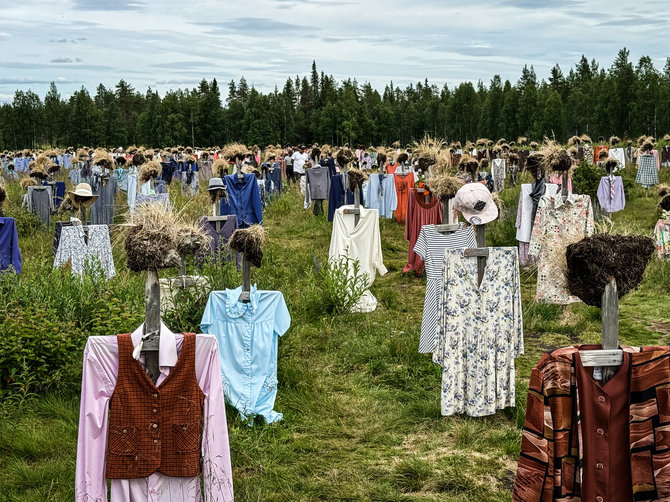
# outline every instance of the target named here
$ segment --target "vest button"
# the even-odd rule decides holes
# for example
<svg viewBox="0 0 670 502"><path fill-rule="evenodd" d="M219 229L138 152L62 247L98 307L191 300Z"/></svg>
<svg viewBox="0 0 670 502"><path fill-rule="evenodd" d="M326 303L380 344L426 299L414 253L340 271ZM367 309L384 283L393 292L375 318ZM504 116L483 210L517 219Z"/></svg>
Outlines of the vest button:
<svg viewBox="0 0 670 502"><path fill-rule="evenodd" d="M187 430L187 426L183 426L183 430L186 431Z"/></svg>
<svg viewBox="0 0 670 502"><path fill-rule="evenodd" d="M156 393L154 393L153 396L154 398L158 398L158 394Z"/></svg>
<svg viewBox="0 0 670 502"><path fill-rule="evenodd" d="M125 434L127 433L127 429L123 429L122 433L123 431L123 434Z"/></svg>
<svg viewBox="0 0 670 502"><path fill-rule="evenodd" d="M600 462L596 464L596 469L598 470L602 470L604 469L604 465Z"/></svg>
<svg viewBox="0 0 670 502"><path fill-rule="evenodd" d="M155 414L155 412L156 414L158 410L155 408L151 411Z"/></svg>
<svg viewBox="0 0 670 502"><path fill-rule="evenodd" d="M155 424L152 424L152 426L154 429L158 428L158 424L157 423L153 423Z"/></svg>
<svg viewBox="0 0 670 502"><path fill-rule="evenodd" d="M155 438L153 441L154 444L157 444L158 442L157 438L156 440Z"/></svg>

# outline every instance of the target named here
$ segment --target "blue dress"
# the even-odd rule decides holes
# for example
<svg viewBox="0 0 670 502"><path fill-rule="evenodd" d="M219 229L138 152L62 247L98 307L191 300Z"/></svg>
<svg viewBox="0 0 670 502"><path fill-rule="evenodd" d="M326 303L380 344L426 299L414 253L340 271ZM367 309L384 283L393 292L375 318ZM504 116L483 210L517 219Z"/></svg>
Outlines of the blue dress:
<svg viewBox="0 0 670 502"><path fill-rule="evenodd" d="M219 343L223 387L226 401L238 410L243 420L259 415L269 423L281 420L283 415L273 410L277 392L277 367L278 337L283 335L290 326L291 319L281 291L259 291L254 284L250 292L250 303L238 302L242 290L241 286L234 290L216 291L211 292L200 326L202 332L215 335Z"/></svg>

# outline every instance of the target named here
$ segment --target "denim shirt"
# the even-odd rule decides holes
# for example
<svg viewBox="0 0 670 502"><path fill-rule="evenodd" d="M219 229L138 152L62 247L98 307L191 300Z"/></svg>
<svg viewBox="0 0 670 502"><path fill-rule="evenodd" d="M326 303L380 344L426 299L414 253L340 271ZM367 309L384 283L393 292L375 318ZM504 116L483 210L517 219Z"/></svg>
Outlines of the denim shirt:
<svg viewBox="0 0 670 502"><path fill-rule="evenodd" d="M283 415L273 410L277 391L277 366L278 338L288 330L291 320L282 293L277 291L259 291L254 284L250 292L250 303L238 302L242 290L241 286L234 290L214 291L210 294L200 326L203 333L213 334L218 340L225 400L240 412L242 419L252 418L256 415L260 415L269 423L281 420Z"/></svg>
<svg viewBox="0 0 670 502"><path fill-rule="evenodd" d="M237 174L229 175L225 176L224 182L227 187L228 197L227 201L222 201L221 206L221 215L235 214L238 222L238 228L246 228L254 224L263 224L262 209L259 190L256 176L251 173L243 173L244 179L240 181Z"/></svg>
<svg viewBox="0 0 670 502"><path fill-rule="evenodd" d="M4 271L12 267L13 271L17 273L21 273L22 261L19 245L17 229L14 218L8 217L0 217L0 271Z"/></svg>

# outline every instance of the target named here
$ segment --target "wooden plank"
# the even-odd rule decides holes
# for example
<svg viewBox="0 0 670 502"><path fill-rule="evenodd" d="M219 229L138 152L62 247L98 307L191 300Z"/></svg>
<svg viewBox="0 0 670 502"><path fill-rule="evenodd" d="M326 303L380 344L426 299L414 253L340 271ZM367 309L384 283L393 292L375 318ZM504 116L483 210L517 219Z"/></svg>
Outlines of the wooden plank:
<svg viewBox="0 0 670 502"><path fill-rule="evenodd" d="M471 258L469 257L486 258L489 256L489 249L487 248L470 248L464 250L464 257Z"/></svg>
<svg viewBox="0 0 670 502"><path fill-rule="evenodd" d="M568 197L568 175L569 174L565 173L562 176L561 189L561 193L564 200Z"/></svg>
<svg viewBox="0 0 670 502"><path fill-rule="evenodd" d="M583 351L580 351L580 357L583 367L592 367L599 366L603 367L610 366L618 366L622 364L623 360L623 350L587 350Z"/></svg>
<svg viewBox="0 0 670 502"><path fill-rule="evenodd" d="M157 269L149 269L147 273L145 288L145 318L144 331L150 335L144 339L142 352L145 354L145 372L155 384L160 373L158 355L159 357L160 329L160 295L159 278Z"/></svg>

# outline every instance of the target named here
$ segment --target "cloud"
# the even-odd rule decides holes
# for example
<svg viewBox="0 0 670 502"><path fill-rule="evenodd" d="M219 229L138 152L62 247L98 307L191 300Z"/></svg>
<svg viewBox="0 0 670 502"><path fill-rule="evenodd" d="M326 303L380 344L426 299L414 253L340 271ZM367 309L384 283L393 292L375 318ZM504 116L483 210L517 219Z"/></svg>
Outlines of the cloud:
<svg viewBox="0 0 670 502"><path fill-rule="evenodd" d="M578 6L583 6L588 5L588 3L580 0L501 0L497 5L517 8L520 9L536 10L545 9L571 10Z"/></svg>
<svg viewBox="0 0 670 502"><path fill-rule="evenodd" d="M74 63L74 60L71 58L55 58L57 59L53 59L49 62L54 63L60 64L65 63Z"/></svg>
<svg viewBox="0 0 670 502"><path fill-rule="evenodd" d="M180 70L193 69L211 68L211 62L207 61L197 62L199 61L174 61L176 62L158 63L151 64L152 67L160 68L173 69Z"/></svg>
<svg viewBox="0 0 670 502"><path fill-rule="evenodd" d="M59 38L61 39L49 39L50 44L51 43L60 43L58 44L65 43L71 43L75 44L79 42L87 40L87 38L85 37L79 37L75 39Z"/></svg>
<svg viewBox="0 0 670 502"><path fill-rule="evenodd" d="M211 28L208 33L217 33L216 29L228 32L236 32L250 35L251 36L266 36L272 33L276 34L288 32L305 35L314 31L314 28L308 26L259 17L240 17L228 21L218 22L195 22L195 24Z"/></svg>
<svg viewBox="0 0 670 502"><path fill-rule="evenodd" d="M115 11L138 10L142 10L145 6L145 2L141 1L115 0L75 0L73 5L74 9L90 11Z"/></svg>
<svg viewBox="0 0 670 502"><path fill-rule="evenodd" d="M37 84L50 84L53 80L47 80L37 79L29 77L22 77L18 78L0 78L0 85L14 85ZM81 81L67 79L63 77L60 77L54 80L58 83L81 83Z"/></svg>

